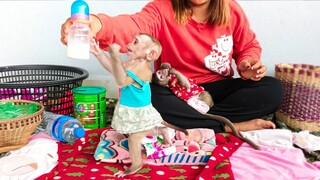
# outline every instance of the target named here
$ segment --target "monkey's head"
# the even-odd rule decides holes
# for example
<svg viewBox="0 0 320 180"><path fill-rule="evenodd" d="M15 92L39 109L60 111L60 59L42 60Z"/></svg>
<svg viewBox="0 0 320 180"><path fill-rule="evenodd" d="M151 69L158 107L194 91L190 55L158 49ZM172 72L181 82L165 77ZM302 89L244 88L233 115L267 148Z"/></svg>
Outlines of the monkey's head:
<svg viewBox="0 0 320 180"><path fill-rule="evenodd" d="M154 74L153 72L152 78L152 82L156 84L158 84L162 86L164 86L168 85L168 82L169 84L171 74L170 73L171 65L168 63L162 63L159 70L157 70Z"/></svg>

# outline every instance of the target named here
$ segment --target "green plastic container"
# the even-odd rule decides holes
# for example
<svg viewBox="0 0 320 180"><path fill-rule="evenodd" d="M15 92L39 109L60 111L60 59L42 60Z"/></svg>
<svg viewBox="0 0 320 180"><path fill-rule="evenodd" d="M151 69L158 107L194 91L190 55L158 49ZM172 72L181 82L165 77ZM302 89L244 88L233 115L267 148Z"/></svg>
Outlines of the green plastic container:
<svg viewBox="0 0 320 180"><path fill-rule="evenodd" d="M75 88L72 90L74 99L74 117L80 121L84 127L84 128L91 129L106 127L107 123L106 122L106 90L104 87L98 86L82 86Z"/></svg>

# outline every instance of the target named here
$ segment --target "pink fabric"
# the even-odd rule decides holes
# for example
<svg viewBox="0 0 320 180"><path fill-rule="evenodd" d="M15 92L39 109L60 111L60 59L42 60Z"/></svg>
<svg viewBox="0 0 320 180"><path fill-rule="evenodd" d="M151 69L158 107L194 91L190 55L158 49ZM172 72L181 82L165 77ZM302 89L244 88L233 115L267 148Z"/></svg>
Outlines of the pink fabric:
<svg viewBox="0 0 320 180"><path fill-rule="evenodd" d="M281 147L272 147L262 146L260 151L253 149L244 143L230 158L235 179L240 180L254 180L252 179L267 180L273 179L282 180L320 180L320 167L307 162L301 149L295 148L290 149Z"/></svg>
<svg viewBox="0 0 320 180"><path fill-rule="evenodd" d="M320 169L320 161L315 161L317 162L313 162L312 164L319 169Z"/></svg>
<svg viewBox="0 0 320 180"><path fill-rule="evenodd" d="M214 131L209 129L188 129L188 136L181 132L176 132L175 138L171 140L173 140L173 144L176 148L177 152L165 157L158 159L148 159L144 153L144 164L159 165L205 165L208 161L211 156L211 152L215 149L216 145ZM131 162L128 150L128 142L126 137L122 134L118 133L113 129L108 129L101 133L100 141L95 151L94 155L95 159L102 162L115 163L122 163L126 164Z"/></svg>
<svg viewBox="0 0 320 180"><path fill-rule="evenodd" d="M42 132L40 133L31 135L29 139L29 141L41 138L43 139L47 139L56 140L57 142L57 140L46 133Z"/></svg>

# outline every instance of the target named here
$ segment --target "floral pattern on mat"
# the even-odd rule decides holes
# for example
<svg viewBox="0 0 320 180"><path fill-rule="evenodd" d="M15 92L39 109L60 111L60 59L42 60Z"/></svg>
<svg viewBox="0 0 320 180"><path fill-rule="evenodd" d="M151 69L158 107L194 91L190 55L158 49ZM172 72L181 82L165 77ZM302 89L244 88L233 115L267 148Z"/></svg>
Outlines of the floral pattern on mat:
<svg viewBox="0 0 320 180"><path fill-rule="evenodd" d="M172 144L171 148L176 150L172 152L161 158L152 159L151 152L155 153L159 152L161 148L157 150L150 148L150 146L156 146L155 144L151 145L149 143L148 148L149 159L147 156L146 149L144 148L145 153L143 153L143 160L145 164L158 165L205 165L208 161L211 156L212 151L214 150L216 145L215 140L215 134L213 130L210 129L200 128L195 129L188 129L188 136L179 131L172 131ZM113 129L108 129L101 133L100 141L96 148L94 156L96 160L109 163L121 162L122 163L131 163L129 152L128 143L128 138L124 135L117 132ZM148 140L155 141L159 142L157 136L150 136Z"/></svg>
<svg viewBox="0 0 320 180"><path fill-rule="evenodd" d="M216 140L217 146L214 150L206 165L173 165L167 166L161 165L161 166L145 164L143 168L136 173L125 177L126 178L115 178L113 175L116 171L123 170L124 165L129 167L129 164L110 163L100 162L95 160L94 157L95 150L100 140L101 133L108 128L103 128L101 129L89 130L84 138L80 139L73 143L64 143L58 142L58 151L59 159L58 164L52 171L37 178L37 180L54 179L66 179L70 180L75 179L87 179L85 180L95 179L99 180L106 179L140 179L138 180L149 179L189 180L200 179L234 179L229 158L239 147L242 143L242 141L232 135L226 133L216 134Z"/></svg>

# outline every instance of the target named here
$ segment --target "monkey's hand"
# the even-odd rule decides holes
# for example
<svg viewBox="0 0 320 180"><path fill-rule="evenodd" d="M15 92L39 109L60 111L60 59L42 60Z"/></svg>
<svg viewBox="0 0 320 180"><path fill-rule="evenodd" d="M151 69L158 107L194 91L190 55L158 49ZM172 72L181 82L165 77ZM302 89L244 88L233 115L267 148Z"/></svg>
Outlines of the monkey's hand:
<svg viewBox="0 0 320 180"><path fill-rule="evenodd" d="M102 51L99 46L99 42L97 41L93 38L91 38L90 41L90 51L93 55L98 56L100 54L101 54Z"/></svg>
<svg viewBox="0 0 320 180"><path fill-rule="evenodd" d="M109 47L108 51L112 59L116 60L120 59L120 50L121 46L117 44L113 44Z"/></svg>
<svg viewBox="0 0 320 180"><path fill-rule="evenodd" d="M190 89L191 86L189 81L184 75L182 78L178 78L179 81L181 85L188 89Z"/></svg>
<svg viewBox="0 0 320 180"><path fill-rule="evenodd" d="M176 75L177 78L181 86L183 86L188 89L190 89L191 86L188 78L178 71L173 68L171 68L169 72L172 74Z"/></svg>
<svg viewBox="0 0 320 180"><path fill-rule="evenodd" d="M160 67L160 69L170 69L171 68L171 64L166 62L164 63L162 63Z"/></svg>

